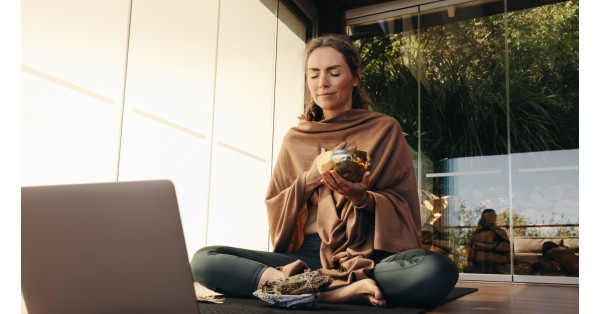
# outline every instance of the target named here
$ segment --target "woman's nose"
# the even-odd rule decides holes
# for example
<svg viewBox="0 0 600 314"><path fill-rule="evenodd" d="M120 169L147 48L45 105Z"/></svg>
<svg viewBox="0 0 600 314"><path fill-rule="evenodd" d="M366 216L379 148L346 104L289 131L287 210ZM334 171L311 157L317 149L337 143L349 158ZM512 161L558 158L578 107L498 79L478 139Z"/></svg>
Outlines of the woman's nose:
<svg viewBox="0 0 600 314"><path fill-rule="evenodd" d="M322 88L329 87L329 78L328 80L327 75L321 75L319 78L319 88Z"/></svg>

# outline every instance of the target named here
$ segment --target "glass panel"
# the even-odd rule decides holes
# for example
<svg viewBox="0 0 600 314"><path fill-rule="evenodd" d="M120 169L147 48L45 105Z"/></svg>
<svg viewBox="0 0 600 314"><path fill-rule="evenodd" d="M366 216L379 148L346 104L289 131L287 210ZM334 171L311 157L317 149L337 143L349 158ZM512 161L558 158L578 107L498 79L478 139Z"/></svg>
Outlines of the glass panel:
<svg viewBox="0 0 600 314"><path fill-rule="evenodd" d="M430 216L423 224L423 245L433 250L449 254L461 272L510 274L510 244L507 229L498 225L496 218L509 208L507 153L505 65L503 1L478 1L465 4L439 8L421 13L421 44L423 63L423 80L421 85L421 159L429 161L423 166L424 182L422 200Z"/></svg>
<svg viewBox="0 0 600 314"><path fill-rule="evenodd" d="M578 76L579 16L578 1L567 1L508 13L510 100L510 111L512 164L513 216L515 243L514 251L515 275L578 276L579 228L579 187ZM509 1L509 11L515 9Z"/></svg>

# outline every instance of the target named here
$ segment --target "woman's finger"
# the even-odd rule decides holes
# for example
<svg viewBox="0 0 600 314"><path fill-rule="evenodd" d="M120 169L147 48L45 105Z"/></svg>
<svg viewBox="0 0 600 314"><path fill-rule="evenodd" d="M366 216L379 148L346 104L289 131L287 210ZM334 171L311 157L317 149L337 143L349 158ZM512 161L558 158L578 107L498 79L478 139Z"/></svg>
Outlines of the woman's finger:
<svg viewBox="0 0 600 314"><path fill-rule="evenodd" d="M332 181L331 174L327 171L321 173L322 181L323 181L329 185L327 186L331 185Z"/></svg>
<svg viewBox="0 0 600 314"><path fill-rule="evenodd" d="M347 144L345 143L347 142L343 141L337 145L334 149L335 150L345 148L343 147Z"/></svg>
<svg viewBox="0 0 600 314"><path fill-rule="evenodd" d="M332 177L336 180L338 192L343 195L347 197L351 197L355 195L363 195L368 188L369 179L367 175L366 179L363 175L363 181L356 183L347 180L338 173L336 172L332 172Z"/></svg>
<svg viewBox="0 0 600 314"><path fill-rule="evenodd" d="M339 193L339 192L336 188L336 187L332 185L331 181L324 178L321 181L323 184L324 185L331 190Z"/></svg>
<svg viewBox="0 0 600 314"><path fill-rule="evenodd" d="M371 173L370 171L366 171L363 175L361 182L364 186L368 186L368 185L370 181L370 177Z"/></svg>
<svg viewBox="0 0 600 314"><path fill-rule="evenodd" d="M344 184L345 181L348 181L342 177L339 173L340 172L334 171L336 170L331 170L330 173L331 177L337 182L335 183Z"/></svg>
<svg viewBox="0 0 600 314"><path fill-rule="evenodd" d="M349 189L348 190L347 183L350 183L340 175L339 172L333 170L329 172L331 176L333 181L332 183L340 194L346 195Z"/></svg>

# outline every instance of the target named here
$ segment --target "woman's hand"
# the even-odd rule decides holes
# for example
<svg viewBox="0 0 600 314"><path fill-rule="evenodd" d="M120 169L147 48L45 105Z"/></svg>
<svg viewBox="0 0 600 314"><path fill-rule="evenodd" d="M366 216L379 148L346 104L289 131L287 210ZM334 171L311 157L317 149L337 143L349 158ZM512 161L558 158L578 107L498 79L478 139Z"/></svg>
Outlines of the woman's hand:
<svg viewBox="0 0 600 314"><path fill-rule="evenodd" d="M364 173L361 182L355 183L345 179L335 169L327 172L321 172L321 182L330 189L346 197L354 204L359 206L365 204L367 201L368 196L367 192L370 180L371 173L368 171ZM342 142L333 149L343 149L346 143ZM351 146L347 149L355 149L355 146ZM326 151L323 147L322 149L322 153Z"/></svg>
<svg viewBox="0 0 600 314"><path fill-rule="evenodd" d="M309 182L318 182L323 183L322 180L322 173L317 168L317 162L318 156L315 158L307 176ZM343 149L345 146L346 142L341 142L332 150ZM326 152L325 148L321 148L321 153L322 153ZM352 149L355 147L353 146L352 146L348 149Z"/></svg>
<svg viewBox="0 0 600 314"><path fill-rule="evenodd" d="M345 179L335 170L321 173L322 178L321 182L330 189L346 197L355 205L359 206L366 204L368 196L367 192L370 180L371 173L368 171L364 173L361 182L355 183Z"/></svg>

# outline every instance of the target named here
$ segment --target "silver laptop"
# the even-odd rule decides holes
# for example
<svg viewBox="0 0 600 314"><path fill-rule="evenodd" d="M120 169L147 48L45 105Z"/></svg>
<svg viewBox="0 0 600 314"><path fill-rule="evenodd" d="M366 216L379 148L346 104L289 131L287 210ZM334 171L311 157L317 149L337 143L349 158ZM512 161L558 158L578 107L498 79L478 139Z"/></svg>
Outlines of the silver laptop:
<svg viewBox="0 0 600 314"><path fill-rule="evenodd" d="M28 187L22 187L21 202L21 289L28 313L198 313L198 309L174 186L170 181L127 182Z"/></svg>

